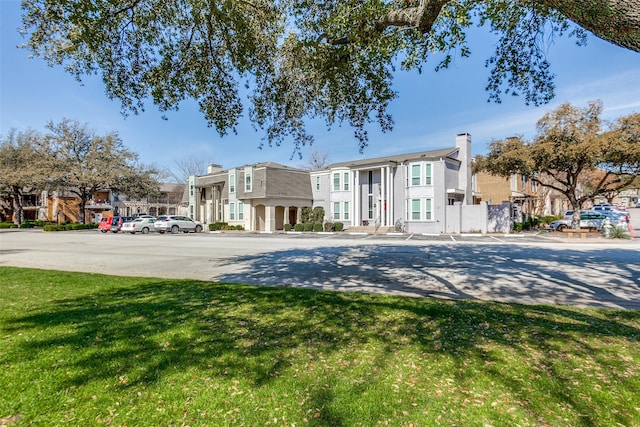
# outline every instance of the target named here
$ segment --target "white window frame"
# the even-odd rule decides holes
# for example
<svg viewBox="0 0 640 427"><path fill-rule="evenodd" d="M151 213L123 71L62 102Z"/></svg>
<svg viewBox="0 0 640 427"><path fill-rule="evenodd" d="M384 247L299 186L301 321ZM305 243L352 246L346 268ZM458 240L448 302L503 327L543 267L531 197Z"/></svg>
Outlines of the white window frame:
<svg viewBox="0 0 640 427"><path fill-rule="evenodd" d="M238 210L237 214L238 220L244 220L244 203L240 201L238 203Z"/></svg>
<svg viewBox="0 0 640 427"><path fill-rule="evenodd" d="M320 176L316 176L316 190L320 190L320 183L321 179Z"/></svg>
<svg viewBox="0 0 640 427"><path fill-rule="evenodd" d="M345 191L349 191L349 190L350 172L344 172L343 175L343 190Z"/></svg>
<svg viewBox="0 0 640 427"><path fill-rule="evenodd" d="M420 199L410 199L410 217L412 221L418 221L422 219L422 204ZM416 209L417 206L417 211Z"/></svg>
<svg viewBox="0 0 640 427"><path fill-rule="evenodd" d="M433 221L433 198L429 197L427 198L410 198L406 199L406 221Z"/></svg>
<svg viewBox="0 0 640 427"><path fill-rule="evenodd" d="M349 220L349 202L344 202L343 205L343 219L345 220Z"/></svg>
<svg viewBox="0 0 640 427"><path fill-rule="evenodd" d="M432 185L432 173L433 166L432 168L432 163L425 163L425 174L424 172L425 180L425 185L428 186Z"/></svg>
<svg viewBox="0 0 640 427"><path fill-rule="evenodd" d="M421 172L422 168L420 163L415 163L417 164L411 164L411 178L410 176L411 182L411 186L420 186L421 184Z"/></svg>
<svg viewBox="0 0 640 427"><path fill-rule="evenodd" d="M334 202L333 205L333 218L334 220L338 220L341 219L340 214L340 202Z"/></svg>
<svg viewBox="0 0 640 427"><path fill-rule="evenodd" d="M249 168L245 168L244 172L245 176L244 180L245 184L245 192L252 192L252 167L247 167Z"/></svg>
<svg viewBox="0 0 640 427"><path fill-rule="evenodd" d="M425 201L425 220L430 221L434 220L433 219L433 199L431 198L426 198Z"/></svg>
<svg viewBox="0 0 640 427"><path fill-rule="evenodd" d="M334 172L333 175L333 191L340 191L341 186L340 183L340 173L338 172Z"/></svg>
<svg viewBox="0 0 640 427"><path fill-rule="evenodd" d="M236 175L237 174L233 173L229 175L229 183L230 181L229 188L229 193L235 193L236 191Z"/></svg>
<svg viewBox="0 0 640 427"><path fill-rule="evenodd" d="M235 202L230 202L229 205L229 217L230 221L235 221Z"/></svg>

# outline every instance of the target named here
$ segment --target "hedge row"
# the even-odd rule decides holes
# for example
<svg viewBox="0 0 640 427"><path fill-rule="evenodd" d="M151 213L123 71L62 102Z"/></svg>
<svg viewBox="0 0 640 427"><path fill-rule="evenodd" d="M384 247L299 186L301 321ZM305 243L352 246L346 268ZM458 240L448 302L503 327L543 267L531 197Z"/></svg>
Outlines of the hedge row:
<svg viewBox="0 0 640 427"><path fill-rule="evenodd" d="M224 222L215 222L217 223L212 223L208 225L210 231L225 231L234 230L241 231L245 228L241 225L229 225L228 223Z"/></svg>
<svg viewBox="0 0 640 427"><path fill-rule="evenodd" d="M293 230L297 232L318 232L327 231L325 232L342 231L343 229L343 223L339 222L333 223L327 222L323 224L321 223L298 223L293 226ZM291 231L291 224L284 224L284 231Z"/></svg>
<svg viewBox="0 0 640 427"><path fill-rule="evenodd" d="M43 231L63 231L78 230L93 229L97 228L98 224L74 224L68 223L70 224L58 224L60 225L48 224L43 226Z"/></svg>

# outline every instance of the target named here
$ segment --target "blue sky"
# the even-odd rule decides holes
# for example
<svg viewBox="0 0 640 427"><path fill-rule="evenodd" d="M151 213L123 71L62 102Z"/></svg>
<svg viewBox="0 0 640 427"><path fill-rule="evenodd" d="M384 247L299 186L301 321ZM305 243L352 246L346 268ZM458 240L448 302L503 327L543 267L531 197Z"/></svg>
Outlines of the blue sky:
<svg viewBox="0 0 640 427"><path fill-rule="evenodd" d="M589 100L600 99L604 102L603 118L610 119L640 111L640 54L617 47L590 35L587 47L577 47L573 38L562 37L549 47L548 58L556 75L556 99L542 107L526 106L522 98L506 96L501 104L487 103L488 95L485 88L489 71L483 64L491 53L496 39L485 29L473 29L471 37L472 58L457 59L449 69L433 72L435 60L425 66L422 74L397 71L395 89L400 92L390 109L395 121L394 132L383 134L374 125L369 128L370 144L361 155L351 129L345 126L326 130L323 124L311 124L316 143L303 149L303 159L292 157L293 145L285 142L281 147L259 147L262 135L254 131L245 115L238 128L238 134L221 137L209 127L193 102L184 103L178 112L168 112L166 121L154 105L147 103L145 113L122 117L119 102L107 99L99 76L85 79L82 86L60 68L50 68L41 58L30 59L28 51L15 47L25 41L16 31L20 26L20 2L16 0L0 0L0 134L4 135L11 129L24 130L30 128L42 131L47 122L69 118L86 124L100 134L117 131L126 146L139 154L141 162L174 168L176 160L197 157L227 168L258 162L270 161L300 167L314 150L327 154L330 163L454 146L455 134L466 131L472 135L472 149L475 154L484 154L490 141L520 134L530 137L534 135L536 121L546 112L565 102L584 107Z"/></svg>

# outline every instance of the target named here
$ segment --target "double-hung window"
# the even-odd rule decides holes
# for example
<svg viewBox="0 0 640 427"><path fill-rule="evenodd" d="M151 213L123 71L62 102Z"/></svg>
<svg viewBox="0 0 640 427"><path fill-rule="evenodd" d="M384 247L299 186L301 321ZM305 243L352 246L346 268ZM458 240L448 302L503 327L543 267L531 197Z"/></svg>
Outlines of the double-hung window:
<svg viewBox="0 0 640 427"><path fill-rule="evenodd" d="M245 192L252 192L252 188L253 182L252 178L253 168L251 167L245 167L244 170L244 188Z"/></svg>
<svg viewBox="0 0 640 427"><path fill-rule="evenodd" d="M433 217L432 212L432 200L431 198L427 198L426 200L425 198L425 219L429 221L432 220Z"/></svg>
<svg viewBox="0 0 640 427"><path fill-rule="evenodd" d="M344 191L349 191L349 172L344 172L343 175L343 187Z"/></svg>
<svg viewBox="0 0 640 427"><path fill-rule="evenodd" d="M335 191L339 191L340 189L340 174L338 173L334 173L333 176L333 190Z"/></svg>
<svg viewBox="0 0 640 427"><path fill-rule="evenodd" d="M432 185L432 165L431 163L427 163L426 165L425 163L425 185L428 185L426 186Z"/></svg>
<svg viewBox="0 0 640 427"><path fill-rule="evenodd" d="M229 205L229 216L231 221L234 221L235 219L235 203L233 202L232 201Z"/></svg>
<svg viewBox="0 0 640 427"><path fill-rule="evenodd" d="M413 220L420 220L421 218L421 200L419 199L411 199L411 208L410 212L412 221Z"/></svg>
<svg viewBox="0 0 640 427"><path fill-rule="evenodd" d="M335 220L339 220L340 218L340 202L334 202L333 205L333 217Z"/></svg>
<svg viewBox="0 0 640 427"><path fill-rule="evenodd" d="M316 179L316 190L320 190L320 180L321 180L319 176L317 176Z"/></svg>
<svg viewBox="0 0 640 427"><path fill-rule="evenodd" d="M406 213L407 220L420 221L433 221L433 198L417 198L415 199L407 199L407 215Z"/></svg>
<svg viewBox="0 0 640 427"><path fill-rule="evenodd" d="M244 203L242 202L238 202L238 220L244 220Z"/></svg>
<svg viewBox="0 0 640 427"><path fill-rule="evenodd" d="M234 174L230 174L229 177L229 192L231 193L235 193L236 189L236 175Z"/></svg>
<svg viewBox="0 0 640 427"><path fill-rule="evenodd" d="M419 186L421 183L421 165L419 164L413 164L411 167L411 185L414 186Z"/></svg>
<svg viewBox="0 0 640 427"><path fill-rule="evenodd" d="M345 220L349 220L349 202L344 202L343 207L343 219Z"/></svg>

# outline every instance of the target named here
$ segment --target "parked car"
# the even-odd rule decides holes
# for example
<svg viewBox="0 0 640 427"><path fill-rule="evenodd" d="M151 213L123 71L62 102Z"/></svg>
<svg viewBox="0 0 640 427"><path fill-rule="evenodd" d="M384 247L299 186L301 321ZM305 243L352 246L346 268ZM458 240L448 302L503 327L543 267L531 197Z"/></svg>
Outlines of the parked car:
<svg viewBox="0 0 640 427"><path fill-rule="evenodd" d="M605 219L608 217L601 213L592 212L594 213L582 213L580 220L580 228L586 229L601 230ZM550 228L554 231L561 231L565 229L571 228L572 224L571 218L567 219L563 219L554 221L550 224Z"/></svg>
<svg viewBox="0 0 640 427"><path fill-rule="evenodd" d="M163 218L160 217L155 221L154 226L155 230L160 233L170 232L175 234L181 231L185 233L192 231L198 233L203 230L203 224L188 217L176 215L170 215Z"/></svg>
<svg viewBox="0 0 640 427"><path fill-rule="evenodd" d="M566 219L571 220L572 216L574 211L572 210L566 210L563 215L563 219L568 220ZM584 210L581 210L581 215L592 213L595 213L595 211L590 210L586 209L582 209Z"/></svg>
<svg viewBox="0 0 640 427"><path fill-rule="evenodd" d="M123 223L126 223L131 221L135 219L134 217L128 216L126 217L122 217Z"/></svg>
<svg viewBox="0 0 640 427"><path fill-rule="evenodd" d="M110 217L102 217L97 229L104 233L109 231L118 232L120 227L123 222L121 217L115 216ZM113 224L113 229L111 228Z"/></svg>
<svg viewBox="0 0 640 427"><path fill-rule="evenodd" d="M113 217L113 219L110 226L110 230L112 233L116 233L120 231L124 223L124 219L121 217Z"/></svg>
<svg viewBox="0 0 640 427"><path fill-rule="evenodd" d="M603 212L602 214L606 216L610 220L610 224L613 225L619 226L628 227L629 219L629 215L625 213L617 213L612 211L610 212Z"/></svg>
<svg viewBox="0 0 640 427"><path fill-rule="evenodd" d="M142 234L146 234L151 231L155 231L154 224L156 219L152 218L141 217L129 222L125 222L122 226L121 231L126 232L133 234L137 232Z"/></svg>

